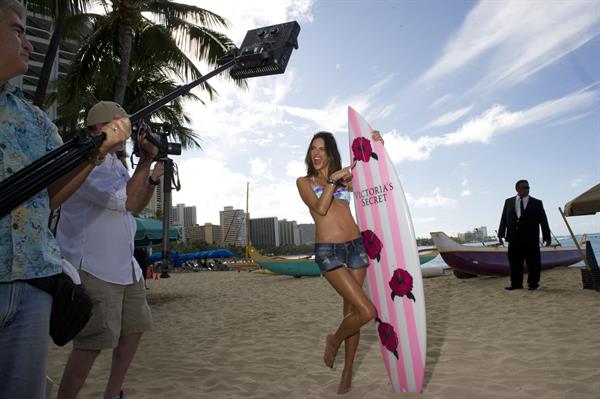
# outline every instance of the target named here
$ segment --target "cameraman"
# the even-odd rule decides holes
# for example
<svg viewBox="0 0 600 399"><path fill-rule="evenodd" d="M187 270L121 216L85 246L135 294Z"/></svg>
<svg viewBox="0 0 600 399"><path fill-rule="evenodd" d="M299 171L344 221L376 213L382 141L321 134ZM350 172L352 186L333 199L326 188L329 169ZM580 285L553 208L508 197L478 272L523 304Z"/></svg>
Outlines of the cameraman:
<svg viewBox="0 0 600 399"><path fill-rule="evenodd" d="M94 302L92 318L73 341L73 349L64 371L58 394L59 399L76 398L98 354L104 349L113 349L111 370L104 394L104 399L123 398L122 385L128 368L134 356L143 332L151 328L152 318L145 294L145 287L141 270L133 255L136 224L132 212L141 212L150 200L163 172L162 162L158 162L151 176L150 167L159 150L140 134L140 160L132 177L115 153L118 149L111 152L98 165L77 191L63 204L57 230L57 240L66 259L78 268L81 279ZM100 101L89 110L86 123L92 134L98 134L115 114L127 117L126 113L119 104L108 101Z"/></svg>
<svg viewBox="0 0 600 399"><path fill-rule="evenodd" d="M54 276L62 272L61 254L55 240L47 226L50 209L56 208L75 191L92 170L97 159L105 156L113 147L125 141L131 133L129 120L125 118L113 120L112 114L103 130L108 135L95 155L87 162L76 168L21 204L9 214L0 218L0 398L26 398L37 399L45 397L49 326L52 303L52 297L47 293L29 284L34 279ZM26 37L24 22L25 8L16 0L0 0L0 182L62 144L57 128L42 111L25 100L21 90L10 84L10 80L24 74L28 67L28 59L33 49Z"/></svg>

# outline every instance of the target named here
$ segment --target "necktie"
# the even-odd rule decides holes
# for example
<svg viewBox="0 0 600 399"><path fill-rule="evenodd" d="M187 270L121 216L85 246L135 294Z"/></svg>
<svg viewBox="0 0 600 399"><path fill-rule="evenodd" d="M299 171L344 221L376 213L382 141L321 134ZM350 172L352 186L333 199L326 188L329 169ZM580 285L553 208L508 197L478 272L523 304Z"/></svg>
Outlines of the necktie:
<svg viewBox="0 0 600 399"><path fill-rule="evenodd" d="M520 198L520 212L521 216L519 217L523 217L523 215L525 211L523 198Z"/></svg>

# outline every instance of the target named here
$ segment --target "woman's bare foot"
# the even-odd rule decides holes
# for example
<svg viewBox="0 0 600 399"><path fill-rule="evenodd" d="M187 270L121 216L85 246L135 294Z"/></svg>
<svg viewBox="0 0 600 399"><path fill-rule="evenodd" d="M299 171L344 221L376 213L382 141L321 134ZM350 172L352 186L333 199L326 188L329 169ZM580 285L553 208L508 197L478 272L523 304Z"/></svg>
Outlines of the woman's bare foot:
<svg viewBox="0 0 600 399"><path fill-rule="evenodd" d="M351 386L352 372L345 369L343 370L341 378L337 393L340 394L344 394L350 391Z"/></svg>
<svg viewBox="0 0 600 399"><path fill-rule="evenodd" d="M328 368L333 368L334 361L338 351L339 346L335 346L334 338L333 334L331 334L326 337L326 345L324 355L324 362Z"/></svg>

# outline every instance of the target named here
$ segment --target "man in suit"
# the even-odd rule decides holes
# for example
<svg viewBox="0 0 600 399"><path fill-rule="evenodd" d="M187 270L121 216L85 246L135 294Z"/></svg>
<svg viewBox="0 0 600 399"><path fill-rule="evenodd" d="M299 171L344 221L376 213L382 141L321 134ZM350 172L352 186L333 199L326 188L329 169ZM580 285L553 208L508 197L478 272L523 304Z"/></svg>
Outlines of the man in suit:
<svg viewBox="0 0 600 399"><path fill-rule="evenodd" d="M527 281L529 290L536 290L539 284L541 269L541 259L539 243L539 228L541 224L543 240L548 247L551 242L550 231L546 215L541 201L529 196L529 183L525 180L519 180L515 186L518 196L506 198L497 235L501 244L504 238L509 242L508 249L508 257L511 273L511 285L505 288L509 290L523 289L523 262L527 262L528 272L528 277Z"/></svg>

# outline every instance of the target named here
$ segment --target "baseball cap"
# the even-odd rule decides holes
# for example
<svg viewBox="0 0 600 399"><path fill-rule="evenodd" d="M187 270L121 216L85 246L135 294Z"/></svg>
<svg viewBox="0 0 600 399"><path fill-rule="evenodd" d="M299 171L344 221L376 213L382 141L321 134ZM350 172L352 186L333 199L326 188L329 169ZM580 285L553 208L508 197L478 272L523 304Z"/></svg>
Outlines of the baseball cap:
<svg viewBox="0 0 600 399"><path fill-rule="evenodd" d="M127 117L129 116L125 110L118 103L110 101L100 101L91 108L88 112L86 122L86 126L91 126L95 125L99 123L101 124L108 123L113 120L113 117L117 114L123 117Z"/></svg>

